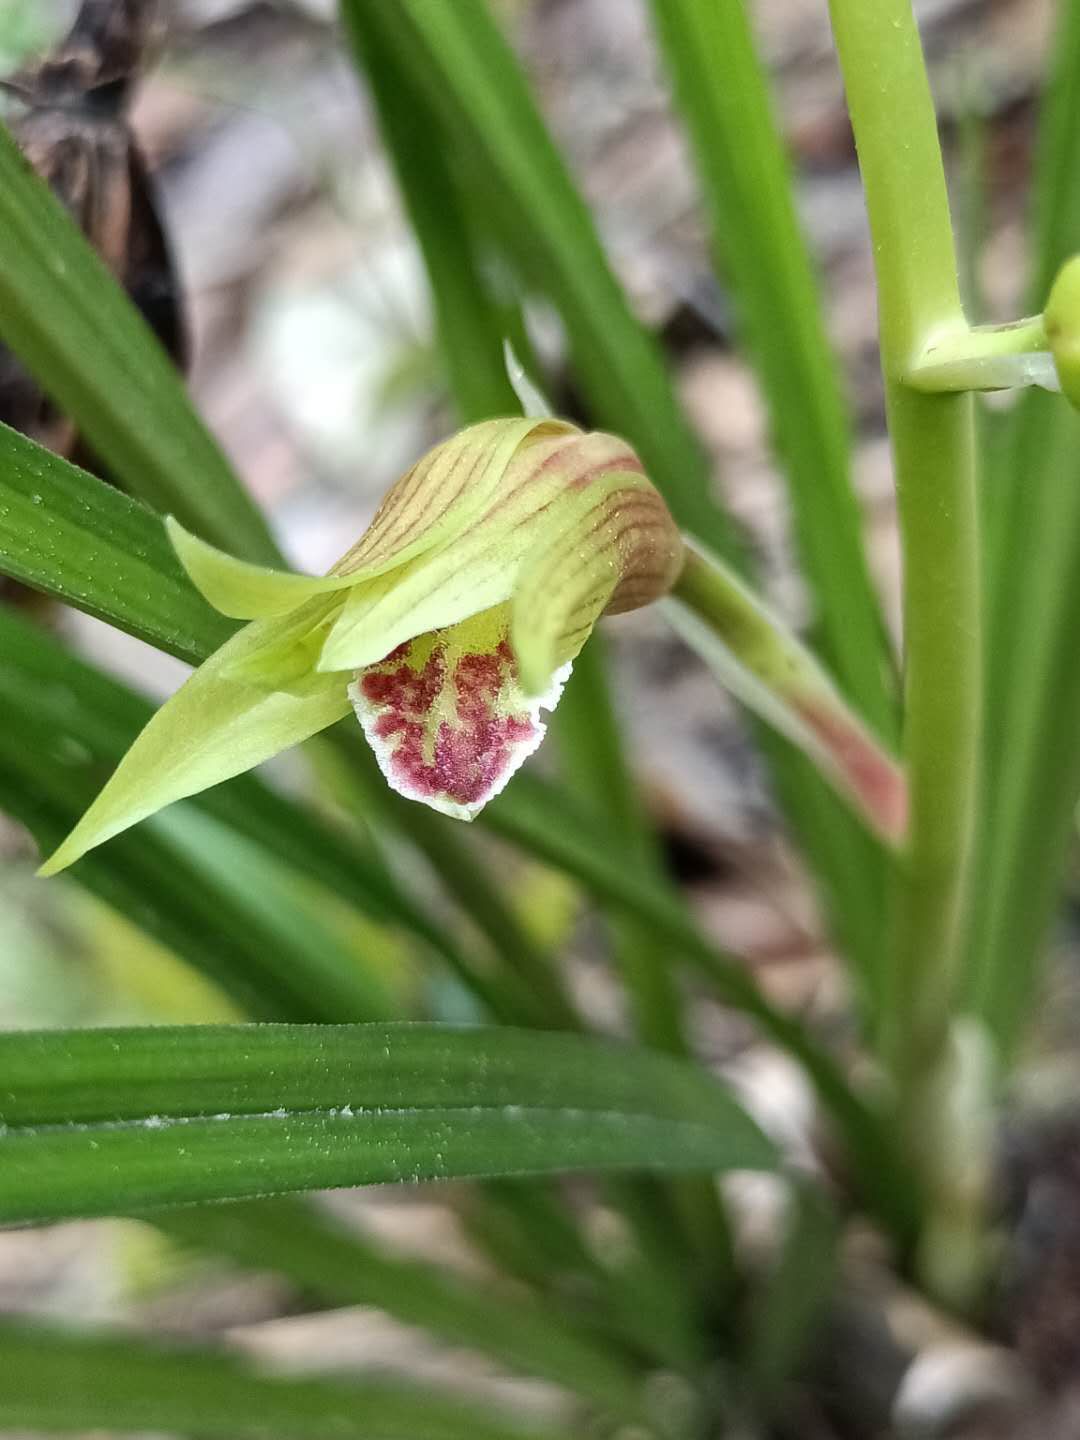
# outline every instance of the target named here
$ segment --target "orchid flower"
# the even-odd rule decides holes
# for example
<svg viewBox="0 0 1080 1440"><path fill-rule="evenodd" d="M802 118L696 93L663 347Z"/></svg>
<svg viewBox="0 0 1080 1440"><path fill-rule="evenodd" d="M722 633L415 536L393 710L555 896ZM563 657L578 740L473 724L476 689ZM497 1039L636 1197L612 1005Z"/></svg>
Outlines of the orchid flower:
<svg viewBox="0 0 1080 1440"><path fill-rule="evenodd" d="M523 419L479 423L427 453L388 493L367 531L325 576L316 578L266 569L229 557L167 520L169 536L189 577L210 603L227 616L249 622L200 666L146 726L102 792L40 873L61 871L90 849L162 808L254 766L355 712L391 787L457 819L471 819L538 746L546 730L539 713L554 708L572 663L601 614L641 607L670 591L683 565L684 545L663 501L624 441L553 420Z"/></svg>

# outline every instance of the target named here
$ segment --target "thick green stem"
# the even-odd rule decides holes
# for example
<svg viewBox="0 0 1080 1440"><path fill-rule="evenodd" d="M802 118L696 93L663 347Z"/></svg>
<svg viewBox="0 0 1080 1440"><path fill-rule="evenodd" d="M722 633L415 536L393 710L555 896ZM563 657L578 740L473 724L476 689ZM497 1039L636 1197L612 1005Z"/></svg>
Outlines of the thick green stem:
<svg viewBox="0 0 1080 1440"><path fill-rule="evenodd" d="M946 1055L974 807L979 705L979 613L973 410L969 395L919 394L904 379L935 341L963 330L954 246L934 109L910 0L831 0L831 14L862 171L877 271L881 346L904 554L905 748L911 799L908 855L898 872L891 925L884 1044L893 1074L904 1140L932 1195L940 1194L946 1162L931 1103Z"/></svg>

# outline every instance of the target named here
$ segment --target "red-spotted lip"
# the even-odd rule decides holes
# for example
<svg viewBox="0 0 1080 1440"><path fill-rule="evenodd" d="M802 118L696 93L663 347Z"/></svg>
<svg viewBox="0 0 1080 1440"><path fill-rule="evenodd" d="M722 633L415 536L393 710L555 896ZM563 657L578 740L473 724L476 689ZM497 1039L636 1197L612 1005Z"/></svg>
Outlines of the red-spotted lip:
<svg viewBox="0 0 1080 1440"><path fill-rule="evenodd" d="M485 651L460 646L460 638L466 627L453 627L400 645L379 663L359 671L348 695L387 780L396 791L457 818L470 819L498 792L543 739L546 727L539 718L540 706L553 707L564 678L560 676L553 692L539 700L526 699L520 689L515 658L503 629L497 644Z"/></svg>

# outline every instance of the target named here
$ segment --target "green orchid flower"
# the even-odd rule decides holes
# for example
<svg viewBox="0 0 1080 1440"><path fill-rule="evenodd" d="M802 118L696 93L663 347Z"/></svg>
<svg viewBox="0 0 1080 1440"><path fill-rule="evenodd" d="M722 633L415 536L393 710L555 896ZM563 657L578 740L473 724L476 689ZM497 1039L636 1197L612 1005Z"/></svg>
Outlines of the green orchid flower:
<svg viewBox="0 0 1080 1440"><path fill-rule="evenodd" d="M539 713L554 708L573 661L602 613L632 610L668 593L681 571L685 548L671 517L633 451L620 439L553 420L514 419L477 424L429 452L390 490L368 530L323 578L260 568L221 553L168 520L168 532L183 566L204 597L223 614L249 622L205 662L154 716L79 824L40 871L49 875L164 806L233 777L355 712L391 787L458 819L471 819L539 745L546 730Z"/></svg>

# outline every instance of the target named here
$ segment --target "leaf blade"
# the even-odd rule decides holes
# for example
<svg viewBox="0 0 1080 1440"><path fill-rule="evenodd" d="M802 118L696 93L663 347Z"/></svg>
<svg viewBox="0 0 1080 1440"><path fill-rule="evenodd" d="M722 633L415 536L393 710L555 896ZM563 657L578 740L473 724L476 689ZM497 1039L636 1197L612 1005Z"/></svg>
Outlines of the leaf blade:
<svg viewBox="0 0 1080 1440"><path fill-rule="evenodd" d="M133 1335L74 1334L0 1320L0 1426L6 1430L29 1429L48 1432L83 1431L88 1427L124 1433L164 1430L212 1440L225 1434L259 1440L270 1434L308 1440L484 1440L555 1440L555 1436L501 1417L480 1405L414 1386L386 1381L349 1382L265 1375L232 1356L217 1351L152 1347Z"/></svg>
<svg viewBox="0 0 1080 1440"><path fill-rule="evenodd" d="M56 456L6 426L0 424L0 572L101 619L188 662L196 663L232 633L236 626L208 606L182 570L159 518L140 503Z"/></svg>
<svg viewBox="0 0 1080 1440"><path fill-rule="evenodd" d="M795 209L792 177L744 4L702 0L650 0L654 20L694 150L720 268L731 276L748 349L771 412L775 442L787 479L802 558L818 610L811 627L824 657L845 691L888 738L896 739L895 699L883 681L892 665L878 599L871 586L850 472L851 440L831 350L823 327L816 275Z"/></svg>
<svg viewBox="0 0 1080 1440"><path fill-rule="evenodd" d="M649 1053L581 1037L505 1029L461 1030L431 1025L158 1027L149 1030L24 1033L0 1037L0 1068L5 1078L0 1103L0 1221L101 1214L209 1199L237 1199L295 1190L393 1181L606 1169L700 1170L775 1167L776 1151L720 1085L698 1069Z"/></svg>
<svg viewBox="0 0 1080 1440"><path fill-rule="evenodd" d="M503 1297L489 1286L480 1288L437 1266L385 1253L372 1239L345 1227L311 1205L285 1200L187 1208L152 1216L153 1223L170 1236L260 1270L272 1253L276 1270L331 1304L374 1306L406 1324L417 1325L446 1340L492 1356L514 1372L544 1377L619 1415L641 1420L639 1377L617 1353L539 1302L519 1295Z"/></svg>
<svg viewBox="0 0 1080 1440"><path fill-rule="evenodd" d="M81 428L131 491L164 511L172 511L209 539L260 560L273 562L279 554L259 509L240 484L188 401L181 383L152 332L49 189L30 170L9 132L0 124L0 334Z"/></svg>

